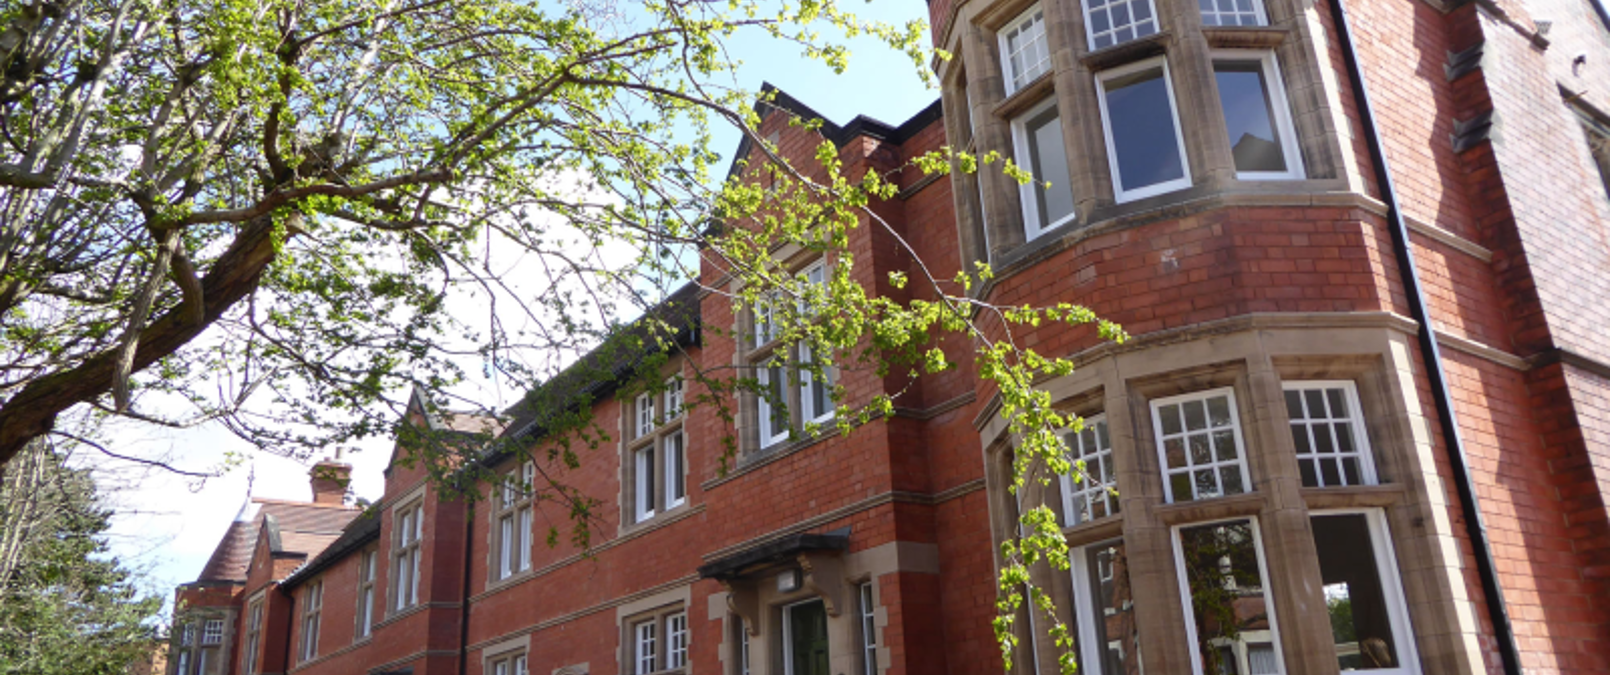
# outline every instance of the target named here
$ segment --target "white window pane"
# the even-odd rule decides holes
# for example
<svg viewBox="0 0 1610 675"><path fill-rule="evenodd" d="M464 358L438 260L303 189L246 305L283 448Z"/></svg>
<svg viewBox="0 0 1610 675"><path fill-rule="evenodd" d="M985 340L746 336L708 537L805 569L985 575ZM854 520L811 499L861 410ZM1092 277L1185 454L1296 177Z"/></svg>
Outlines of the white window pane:
<svg viewBox="0 0 1610 675"><path fill-rule="evenodd" d="M1091 49L1100 49L1157 33L1157 25L1154 8L1149 0L1090 0L1086 5L1086 23Z"/></svg>
<svg viewBox="0 0 1610 675"><path fill-rule="evenodd" d="M636 625L634 633L635 673L639 675L646 675L656 670L656 621L647 621Z"/></svg>
<svg viewBox="0 0 1610 675"><path fill-rule="evenodd" d="M1028 11L1002 32L1003 51L1003 61L1009 95L1049 70L1049 50L1045 34L1043 13L1038 7Z"/></svg>
<svg viewBox="0 0 1610 675"><path fill-rule="evenodd" d="M1251 489L1232 392L1228 388L1157 401L1152 405L1159 452L1164 468L1165 493L1171 503L1241 494Z"/></svg>
<svg viewBox="0 0 1610 675"><path fill-rule="evenodd" d="M1119 502L1114 490L1116 486L1116 474L1107 424L1103 415L1086 418L1084 430L1077 434L1069 433L1063 436L1071 460L1084 460L1086 473L1079 477L1083 482L1076 481L1074 476L1063 476L1065 524L1072 525L1117 514L1119 510Z"/></svg>
<svg viewBox="0 0 1610 675"><path fill-rule="evenodd" d="M1134 615L1125 544L1120 540L1086 547L1078 553L1080 565L1075 570L1084 574L1078 592L1086 594L1077 601L1080 641L1088 647L1082 652L1088 659L1099 660L1098 668L1090 670L1104 675L1123 675L1142 672L1138 652L1138 625Z"/></svg>
<svg viewBox="0 0 1610 675"><path fill-rule="evenodd" d="M1017 145L1017 159L1021 167L1033 174L1033 181L1022 188L1025 205L1026 231L1031 238L1074 213L1074 202L1065 146L1058 109L1052 104L1041 109L1033 111L1013 122L1014 141Z"/></svg>
<svg viewBox="0 0 1610 675"><path fill-rule="evenodd" d="M1260 0L1198 0L1204 26L1251 26L1264 25L1265 21Z"/></svg>
<svg viewBox="0 0 1610 675"><path fill-rule="evenodd" d="M530 569L532 561L532 545L533 511L529 506L521 510L517 532L519 560L519 570Z"/></svg>
<svg viewBox="0 0 1610 675"><path fill-rule="evenodd" d="M1367 440L1351 383L1298 383L1287 383L1285 401L1302 483L1308 487L1327 487L1372 484L1376 482Z"/></svg>
<svg viewBox="0 0 1610 675"><path fill-rule="evenodd" d="M875 609L872 583L866 582L859 585L859 599L861 626L863 672L867 675L877 675Z"/></svg>
<svg viewBox="0 0 1610 675"><path fill-rule="evenodd" d="M756 371L764 394L757 395L761 446L767 446L786 438L788 427L788 416L785 408L786 402L786 378L785 367L781 365L764 365Z"/></svg>
<svg viewBox="0 0 1610 675"><path fill-rule="evenodd" d="M654 515L657 502L655 495L654 465L653 461L654 449L651 444L634 452L634 466L636 493L634 497L638 519L642 520Z"/></svg>
<svg viewBox="0 0 1610 675"><path fill-rule="evenodd" d="M1150 188L1167 189L1186 178L1185 159L1181 150L1172 98L1164 67L1158 65L1122 75L1104 76L1100 85L1107 125L1109 148L1116 174L1115 179L1120 193L1132 193Z"/></svg>
<svg viewBox="0 0 1610 675"><path fill-rule="evenodd" d="M667 649L666 668L671 669L684 667L687 663L688 638L687 617L685 613L679 613L666 618Z"/></svg>
<svg viewBox="0 0 1610 675"><path fill-rule="evenodd" d="M685 456L685 440L682 432L677 432L665 437L664 443L664 453L663 460L665 467L665 480L668 506L682 503L686 497Z"/></svg>
<svg viewBox="0 0 1610 675"><path fill-rule="evenodd" d="M1372 540L1376 535L1363 513L1311 516L1312 529L1319 560L1324 592L1339 664L1342 670L1364 670L1400 667L1397 610L1404 601L1384 583Z"/></svg>
<svg viewBox="0 0 1610 675"><path fill-rule="evenodd" d="M1256 541L1257 529L1249 519L1183 528L1179 531L1180 558L1185 572L1185 591L1190 604L1198 655L1205 675L1242 671L1235 663L1238 653L1247 653L1249 644L1271 644L1278 639L1271 618L1273 607L1262 578L1261 552ZM1273 673L1280 673L1278 659L1272 652L1265 661Z"/></svg>
<svg viewBox="0 0 1610 675"><path fill-rule="evenodd" d="M513 551L516 543L514 531L514 519L512 515L501 518L499 522L500 534L499 578L506 577L513 571Z"/></svg>

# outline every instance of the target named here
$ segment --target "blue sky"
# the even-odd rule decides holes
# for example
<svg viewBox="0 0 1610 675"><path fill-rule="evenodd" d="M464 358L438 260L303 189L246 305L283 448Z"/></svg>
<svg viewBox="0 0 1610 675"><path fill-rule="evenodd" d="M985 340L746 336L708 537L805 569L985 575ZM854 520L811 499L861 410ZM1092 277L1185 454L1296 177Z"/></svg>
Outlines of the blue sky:
<svg viewBox="0 0 1610 675"><path fill-rule="evenodd" d="M184 469L209 470L219 466L227 452L241 459L221 476L201 482L170 474L114 466L103 475L113 506L118 510L109 539L113 554L149 571L152 590L170 599L174 585L194 579L245 499L248 479L253 474L252 493L255 497L302 500L311 498L307 470L316 457L305 463L260 453L216 424L183 431L129 425L114 432L121 449L147 457L165 457ZM935 101L938 91L927 88L909 59L866 37L850 41L850 68L842 75L801 55L796 47L752 36L730 42L730 54L741 62L738 84L755 92L767 81L808 105L835 123L843 124L862 114L896 126ZM387 439L371 439L345 458L354 464L354 490L361 498L378 499L382 486L380 473L389 457L390 443ZM915 18L926 19L927 6L917 0L884 1L853 5L856 13L899 25ZM740 136L732 129L718 129L714 147L728 162Z"/></svg>

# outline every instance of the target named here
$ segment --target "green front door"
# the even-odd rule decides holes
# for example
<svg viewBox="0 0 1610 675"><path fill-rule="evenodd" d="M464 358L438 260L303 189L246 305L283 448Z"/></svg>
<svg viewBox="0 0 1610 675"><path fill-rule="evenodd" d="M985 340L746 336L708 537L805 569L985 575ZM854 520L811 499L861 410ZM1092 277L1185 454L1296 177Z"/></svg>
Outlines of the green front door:
<svg viewBox="0 0 1610 675"><path fill-rule="evenodd" d="M787 675L830 675L827 629L827 617L823 603L819 600L792 605L785 608L785 662L788 666Z"/></svg>

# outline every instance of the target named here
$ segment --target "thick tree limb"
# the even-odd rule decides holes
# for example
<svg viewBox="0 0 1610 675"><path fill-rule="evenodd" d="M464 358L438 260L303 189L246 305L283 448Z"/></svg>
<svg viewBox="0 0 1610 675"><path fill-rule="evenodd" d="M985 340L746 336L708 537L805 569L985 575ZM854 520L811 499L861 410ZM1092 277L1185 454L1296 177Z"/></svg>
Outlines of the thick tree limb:
<svg viewBox="0 0 1610 675"><path fill-rule="evenodd" d="M277 255L273 240L275 227L271 216L262 215L252 219L242 228L230 247L217 261L201 281L205 311L202 323L192 323L183 304L154 320L140 333L129 369L130 373L140 372L158 360L174 353L214 322L257 287L265 270ZM32 439L50 432L59 413L76 404L103 395L111 388L118 355L114 350L84 361L77 367L32 381L0 408L0 464L7 462ZM294 232L300 229L300 215L292 214L286 230Z"/></svg>

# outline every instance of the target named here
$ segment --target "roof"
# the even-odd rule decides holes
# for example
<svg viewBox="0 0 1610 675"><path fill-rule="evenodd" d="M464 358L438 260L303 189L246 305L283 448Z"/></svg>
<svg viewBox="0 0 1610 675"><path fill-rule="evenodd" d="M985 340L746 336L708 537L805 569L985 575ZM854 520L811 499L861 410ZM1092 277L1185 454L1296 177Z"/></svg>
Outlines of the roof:
<svg viewBox="0 0 1610 675"><path fill-rule="evenodd" d="M606 397L632 378L648 356L697 343L700 322L699 287L691 281L645 312L645 317L618 331L575 363L533 390L504 414L511 419L504 437L514 439L530 436L540 436L557 416ZM647 318L662 320L672 331L670 336L652 334L653 326ZM502 455L495 455L487 460L494 460Z"/></svg>
<svg viewBox="0 0 1610 675"><path fill-rule="evenodd" d="M342 530L359 512L355 507L264 499L254 499L250 502L260 506L255 516L245 520L239 517L231 524L196 581L233 581L244 582L250 565L258 533L267 524L274 524L280 544L275 553L301 553L313 556L322 551L339 536Z"/></svg>
<svg viewBox="0 0 1610 675"><path fill-rule="evenodd" d="M381 524L380 511L376 508L371 508L351 520L339 536L323 548L321 552L296 569L281 582L281 587L287 591L330 567L347 555L365 546L369 543L379 538Z"/></svg>
<svg viewBox="0 0 1610 675"><path fill-rule="evenodd" d="M819 130L823 137L840 147L857 137L865 136L898 144L902 144L937 120L942 116L941 102L937 99L907 120L897 126L863 115L858 115L847 124L841 126L831 121L807 105L768 82L762 84L762 91L772 95L770 100L757 101L754 108L757 114L763 119L773 111L783 111L806 120L819 119L823 122ZM747 157L752 144L750 137L746 135L741 140L729 168L729 177L736 172L740 161Z"/></svg>

